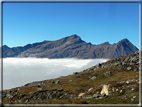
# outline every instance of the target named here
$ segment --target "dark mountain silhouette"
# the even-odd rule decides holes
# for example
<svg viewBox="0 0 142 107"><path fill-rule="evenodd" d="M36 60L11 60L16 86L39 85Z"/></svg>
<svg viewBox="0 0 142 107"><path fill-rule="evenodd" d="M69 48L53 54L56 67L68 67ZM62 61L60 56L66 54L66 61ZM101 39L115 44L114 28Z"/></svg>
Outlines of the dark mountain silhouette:
<svg viewBox="0 0 142 107"><path fill-rule="evenodd" d="M4 45L3 48L3 57L28 57L47 58L74 58L72 57L79 58L87 59L90 58L108 58L113 59L118 57L127 55L135 52L138 51L138 48L133 45L129 40L125 39L122 40L117 43L113 44L112 45L107 42L97 45L92 45L91 43L87 43L80 38L80 37L76 35L72 35L55 41L45 41L37 43L29 44L26 45L22 47L17 47L9 48L8 46Z"/></svg>

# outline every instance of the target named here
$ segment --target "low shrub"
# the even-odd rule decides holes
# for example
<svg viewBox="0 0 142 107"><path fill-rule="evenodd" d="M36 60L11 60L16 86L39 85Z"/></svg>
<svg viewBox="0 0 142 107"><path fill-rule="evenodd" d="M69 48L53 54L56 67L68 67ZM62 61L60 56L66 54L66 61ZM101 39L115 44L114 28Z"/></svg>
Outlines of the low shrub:
<svg viewBox="0 0 142 107"><path fill-rule="evenodd" d="M89 104L84 100L79 100L77 104Z"/></svg>

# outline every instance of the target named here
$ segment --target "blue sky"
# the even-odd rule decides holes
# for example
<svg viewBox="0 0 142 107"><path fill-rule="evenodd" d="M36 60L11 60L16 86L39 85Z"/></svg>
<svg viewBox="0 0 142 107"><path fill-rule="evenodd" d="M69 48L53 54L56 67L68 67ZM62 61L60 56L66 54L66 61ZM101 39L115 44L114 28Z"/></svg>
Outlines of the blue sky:
<svg viewBox="0 0 142 107"><path fill-rule="evenodd" d="M30 43L41 42L45 40L56 40L74 34L76 34L81 37L83 41L90 42L96 45L107 41L112 44L117 42L125 38L126 38L131 42L139 49L139 3L3 3L3 44L10 47L23 46Z"/></svg>

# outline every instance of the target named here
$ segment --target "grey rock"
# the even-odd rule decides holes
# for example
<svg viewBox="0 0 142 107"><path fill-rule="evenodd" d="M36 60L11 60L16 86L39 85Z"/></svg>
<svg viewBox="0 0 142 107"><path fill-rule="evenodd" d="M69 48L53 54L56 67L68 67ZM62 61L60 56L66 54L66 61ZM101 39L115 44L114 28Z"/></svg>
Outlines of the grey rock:
<svg viewBox="0 0 142 107"><path fill-rule="evenodd" d="M63 89L58 89L58 91L63 91Z"/></svg>
<svg viewBox="0 0 142 107"><path fill-rule="evenodd" d="M104 97L99 96L101 97L95 98L98 99L102 99Z"/></svg>
<svg viewBox="0 0 142 107"><path fill-rule="evenodd" d="M72 82L74 80L69 80L69 82Z"/></svg>
<svg viewBox="0 0 142 107"><path fill-rule="evenodd" d="M116 62L118 63L114 63L114 66L118 66L121 65L121 62Z"/></svg>
<svg viewBox="0 0 142 107"><path fill-rule="evenodd" d="M108 76L113 72L110 71L105 73L104 72L104 76Z"/></svg>
<svg viewBox="0 0 142 107"><path fill-rule="evenodd" d="M101 68L102 65L100 63L96 65L97 68Z"/></svg>
<svg viewBox="0 0 142 107"><path fill-rule="evenodd" d="M93 80L97 78L98 77L94 76L89 79L92 80Z"/></svg>
<svg viewBox="0 0 142 107"><path fill-rule="evenodd" d="M130 63L130 65L135 65L135 63Z"/></svg>
<svg viewBox="0 0 142 107"><path fill-rule="evenodd" d="M90 95L85 96L81 97L84 99L89 99L94 97Z"/></svg>
<svg viewBox="0 0 142 107"><path fill-rule="evenodd" d="M134 69L131 67L127 67L127 71L128 69L129 71Z"/></svg>
<svg viewBox="0 0 142 107"><path fill-rule="evenodd" d="M54 83L58 84L61 83L61 82L62 81L58 80Z"/></svg>
<svg viewBox="0 0 142 107"><path fill-rule="evenodd" d="M98 97L98 94L94 94L93 97L96 98Z"/></svg>
<svg viewBox="0 0 142 107"><path fill-rule="evenodd" d="M79 72L75 72L72 74L79 74Z"/></svg>
<svg viewBox="0 0 142 107"><path fill-rule="evenodd" d="M99 91L95 92L98 94L99 94Z"/></svg>
<svg viewBox="0 0 142 107"><path fill-rule="evenodd" d="M51 81L52 84L56 82L52 81Z"/></svg>
<svg viewBox="0 0 142 107"><path fill-rule="evenodd" d="M40 85L41 83L41 81L37 81L30 83L24 85L28 87L29 87L37 85Z"/></svg>
<svg viewBox="0 0 142 107"><path fill-rule="evenodd" d="M123 62L122 61L122 65L127 65L127 63Z"/></svg>
<svg viewBox="0 0 142 107"><path fill-rule="evenodd" d="M125 58L124 62L128 62L130 58L130 56L129 56Z"/></svg>
<svg viewBox="0 0 142 107"><path fill-rule="evenodd" d="M30 102L30 100L28 99L24 102Z"/></svg>
<svg viewBox="0 0 142 107"><path fill-rule="evenodd" d="M60 76L59 78L66 78L64 76Z"/></svg>

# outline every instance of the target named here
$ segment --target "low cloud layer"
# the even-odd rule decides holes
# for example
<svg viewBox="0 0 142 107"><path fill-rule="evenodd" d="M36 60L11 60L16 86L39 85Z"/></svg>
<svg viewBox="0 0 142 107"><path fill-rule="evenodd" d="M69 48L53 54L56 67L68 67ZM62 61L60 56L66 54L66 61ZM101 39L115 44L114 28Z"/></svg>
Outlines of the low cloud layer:
<svg viewBox="0 0 142 107"><path fill-rule="evenodd" d="M75 59L71 58L67 59L57 59L39 58L4 58L3 61L3 89L8 89L21 86L34 81L38 81L50 79L55 78L72 74L74 72L81 71L97 64L97 63L101 63L106 61L109 59Z"/></svg>

